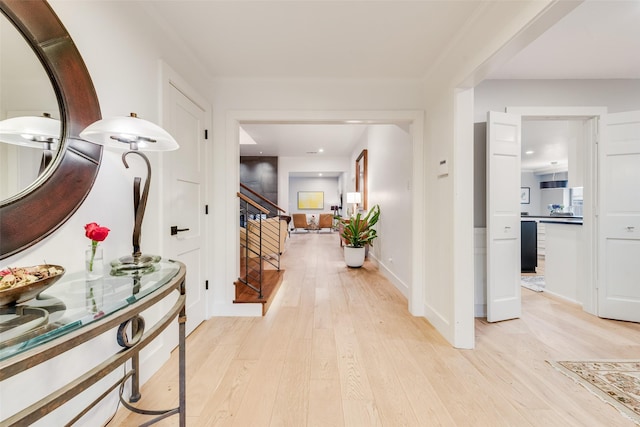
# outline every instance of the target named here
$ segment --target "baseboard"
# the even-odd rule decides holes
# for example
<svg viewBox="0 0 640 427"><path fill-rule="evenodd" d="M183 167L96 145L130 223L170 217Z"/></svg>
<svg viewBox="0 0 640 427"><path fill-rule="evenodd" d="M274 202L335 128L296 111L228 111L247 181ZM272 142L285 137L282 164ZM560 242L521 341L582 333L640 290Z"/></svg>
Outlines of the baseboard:
<svg viewBox="0 0 640 427"><path fill-rule="evenodd" d="M369 256L373 262L377 265L379 270L408 300L409 297L409 286L405 283L392 272L386 265L382 263L376 258L370 254Z"/></svg>
<svg viewBox="0 0 640 427"><path fill-rule="evenodd" d="M542 293L542 294L554 299L567 303L574 304L577 306L582 307L582 305L580 302L556 293L545 288Z"/></svg>
<svg viewBox="0 0 640 427"><path fill-rule="evenodd" d="M211 306L211 317L220 317L224 316L235 317L262 317L262 304L258 303L232 304L234 303L216 303Z"/></svg>
<svg viewBox="0 0 640 427"><path fill-rule="evenodd" d="M448 320L437 311L432 308L433 307L425 303L424 308L425 317L431 324L447 341L453 345L454 342L453 331L451 327L450 321Z"/></svg>
<svg viewBox="0 0 640 427"><path fill-rule="evenodd" d="M486 305L487 301L486 296L486 241L486 228L474 228L474 296L475 308L474 313L475 317L486 317Z"/></svg>

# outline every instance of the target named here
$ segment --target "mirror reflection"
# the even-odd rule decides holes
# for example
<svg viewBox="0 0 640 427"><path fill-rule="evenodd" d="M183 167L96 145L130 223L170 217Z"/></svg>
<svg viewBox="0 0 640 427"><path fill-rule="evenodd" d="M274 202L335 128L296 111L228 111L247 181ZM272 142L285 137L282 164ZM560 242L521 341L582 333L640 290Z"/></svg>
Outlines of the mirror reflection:
<svg viewBox="0 0 640 427"><path fill-rule="evenodd" d="M59 108L56 96L48 76L38 58L25 39L4 15L0 15L0 201L15 196L35 182L40 174L44 172L59 148L58 142L61 134Z"/></svg>

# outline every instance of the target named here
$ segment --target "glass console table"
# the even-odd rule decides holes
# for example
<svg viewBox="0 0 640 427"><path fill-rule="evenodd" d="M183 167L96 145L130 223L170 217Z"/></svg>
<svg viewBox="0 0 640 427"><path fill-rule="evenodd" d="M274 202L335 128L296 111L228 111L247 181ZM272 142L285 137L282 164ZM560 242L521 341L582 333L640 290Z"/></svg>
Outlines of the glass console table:
<svg viewBox="0 0 640 427"><path fill-rule="evenodd" d="M17 305L0 308L0 382L42 363L110 330L117 328L116 339L122 349L110 356L75 380L23 410L0 422L0 425L29 425L36 421L82 392L131 359L131 369L119 380L68 423L73 424L117 387L120 387L120 399L123 405L134 412L157 416L146 425L179 413L180 426L185 426L185 306L186 296L184 264L164 259L143 273L134 273L118 276L109 275L94 281L85 281L84 272L66 273L59 281L44 291L36 298ZM130 403L140 400L139 383L139 352L162 332L177 317L179 325L179 406L168 410L150 411L133 407L122 396L124 382L131 378L131 390ZM158 322L145 331L144 319L139 314L175 291L178 295L177 300Z"/></svg>

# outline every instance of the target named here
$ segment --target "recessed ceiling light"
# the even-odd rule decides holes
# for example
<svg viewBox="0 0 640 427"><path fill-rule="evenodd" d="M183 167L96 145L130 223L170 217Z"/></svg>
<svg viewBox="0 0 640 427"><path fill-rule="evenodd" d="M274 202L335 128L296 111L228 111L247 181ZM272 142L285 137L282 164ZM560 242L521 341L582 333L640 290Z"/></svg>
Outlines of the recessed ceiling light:
<svg viewBox="0 0 640 427"><path fill-rule="evenodd" d="M324 175L321 173L319 173L318 176L320 176L320 177Z"/></svg>
<svg viewBox="0 0 640 427"><path fill-rule="evenodd" d="M534 151L532 150L528 150L524 152L526 153L525 154L529 155L534 154Z"/></svg>
<svg viewBox="0 0 640 427"><path fill-rule="evenodd" d="M323 148L319 148L318 151L320 153L324 152L324 149Z"/></svg>

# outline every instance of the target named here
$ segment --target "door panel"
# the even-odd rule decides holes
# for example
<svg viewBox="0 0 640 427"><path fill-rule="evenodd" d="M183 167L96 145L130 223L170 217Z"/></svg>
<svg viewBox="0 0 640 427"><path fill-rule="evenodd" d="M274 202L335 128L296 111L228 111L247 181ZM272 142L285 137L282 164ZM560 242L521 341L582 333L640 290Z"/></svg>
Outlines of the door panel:
<svg viewBox="0 0 640 427"><path fill-rule="evenodd" d="M637 279L640 275L640 233L640 171L640 111L635 111L601 116L601 139L599 145L599 214L598 259L598 316L629 321L640 322L640 283Z"/></svg>
<svg viewBox="0 0 640 427"><path fill-rule="evenodd" d="M180 144L180 149L166 157L167 168L165 178L169 180L166 184L167 192L167 218L166 233L170 233L170 226L176 226L180 229L188 229L169 237L167 248L171 257L184 263L187 268L186 286L187 290L187 299L186 308L187 316L186 333L191 333L205 318L205 300L203 240L204 236L204 184L203 177L205 112L175 87L171 85L170 96L170 123L167 129Z"/></svg>
<svg viewBox="0 0 640 427"><path fill-rule="evenodd" d="M520 135L521 121L519 115L494 112L489 112L487 123L487 289L487 321L492 322L510 319L519 317L521 312L520 273L520 153L521 140Z"/></svg>

